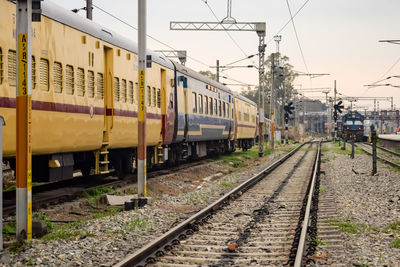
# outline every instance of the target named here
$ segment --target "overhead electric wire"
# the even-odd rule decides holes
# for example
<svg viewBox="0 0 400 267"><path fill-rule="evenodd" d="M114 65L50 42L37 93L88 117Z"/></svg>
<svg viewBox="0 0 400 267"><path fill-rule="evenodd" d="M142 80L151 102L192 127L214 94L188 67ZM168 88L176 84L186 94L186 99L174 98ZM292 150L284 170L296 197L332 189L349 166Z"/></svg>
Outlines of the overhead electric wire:
<svg viewBox="0 0 400 267"><path fill-rule="evenodd" d="M274 35L279 35L279 33L281 33L292 20L294 18L297 16L297 15L305 6L310 0L306 0L303 4L295 13L292 18L292 19L291 19ZM266 44L270 44L269 43L274 40L274 37L273 37L269 40L268 40Z"/></svg>
<svg viewBox="0 0 400 267"><path fill-rule="evenodd" d="M379 78L379 80L373 83L370 84L373 85L388 79L392 77L383 78L386 77L387 74L391 72L390 71L400 62L400 56L391 67Z"/></svg>
<svg viewBox="0 0 400 267"><path fill-rule="evenodd" d="M226 33L234 43L241 51L247 58L248 55L246 53L240 46L227 30L225 30ZM215 13L211 7L208 3L207 0L200 0L206 4L214 16L217 20L219 23L220 21L218 17Z"/></svg>
<svg viewBox="0 0 400 267"><path fill-rule="evenodd" d="M293 18L294 18L291 11L290 7L289 2L290 1L286 0L287 5L291 19L292 23L296 38L301 54L303 61L304 64L308 74L309 72L308 67L306 63L304 55L299 39L298 35Z"/></svg>
<svg viewBox="0 0 400 267"><path fill-rule="evenodd" d="M221 71L222 74L224 74L224 76L219 76L222 78L234 81L235 82L245 85L255 86L255 85L247 83L234 79L225 73L226 72Z"/></svg>
<svg viewBox="0 0 400 267"><path fill-rule="evenodd" d="M98 6L94 4L91 5L120 22L131 28L132 28L137 31L138 29L138 28L121 19L109 12ZM167 44L148 34L147 35L148 37L161 44L173 50L177 50L171 46ZM199 60L189 56L186 57L201 64L208 67L209 65ZM87 1L85 0L84 0L85 2Z"/></svg>

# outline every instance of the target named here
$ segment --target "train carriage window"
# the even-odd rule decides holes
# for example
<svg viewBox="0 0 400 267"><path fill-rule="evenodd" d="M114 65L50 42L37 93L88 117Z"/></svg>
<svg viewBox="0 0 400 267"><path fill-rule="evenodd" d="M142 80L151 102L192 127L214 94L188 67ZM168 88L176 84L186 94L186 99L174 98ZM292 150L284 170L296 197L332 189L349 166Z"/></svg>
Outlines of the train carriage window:
<svg viewBox="0 0 400 267"><path fill-rule="evenodd" d="M193 113L197 113L197 98L196 93L193 92L192 95L193 93Z"/></svg>
<svg viewBox="0 0 400 267"><path fill-rule="evenodd" d="M113 82L113 87L114 91L113 93L114 97L114 101L119 101L120 99L120 84L119 79L118 77L114 77Z"/></svg>
<svg viewBox="0 0 400 267"><path fill-rule="evenodd" d="M231 112L231 119L235 118L234 117L234 111L232 107Z"/></svg>
<svg viewBox="0 0 400 267"><path fill-rule="evenodd" d="M40 58L40 63L39 80L40 88L45 91L49 91L49 62L48 60L44 58Z"/></svg>
<svg viewBox="0 0 400 267"><path fill-rule="evenodd" d="M0 50L0 84L4 83L3 82L3 76L4 78L3 73L3 55L1 47Z"/></svg>
<svg viewBox="0 0 400 267"><path fill-rule="evenodd" d="M128 83L128 93L127 98L128 96L127 102L131 103L132 105L134 101L134 90L133 83L134 82L130 81Z"/></svg>
<svg viewBox="0 0 400 267"><path fill-rule="evenodd" d="M85 78L84 69L82 68L77 68L77 95L80 96L84 96L85 94Z"/></svg>
<svg viewBox="0 0 400 267"><path fill-rule="evenodd" d="M157 108L161 108L161 91L158 87L157 90Z"/></svg>
<svg viewBox="0 0 400 267"><path fill-rule="evenodd" d="M16 51L10 50L9 49L7 58L8 62L8 82L10 86L16 86Z"/></svg>
<svg viewBox="0 0 400 267"><path fill-rule="evenodd" d="M210 97L209 104L209 109L210 115L213 115L213 99L214 98Z"/></svg>
<svg viewBox="0 0 400 267"><path fill-rule="evenodd" d="M97 89L96 98L99 99L104 99L104 78L102 73L97 73L97 80L96 78L97 85Z"/></svg>
<svg viewBox="0 0 400 267"><path fill-rule="evenodd" d="M74 93L74 71L73 66L70 65L66 65L66 76L65 74L66 80L66 94L73 95Z"/></svg>
<svg viewBox="0 0 400 267"><path fill-rule="evenodd" d="M88 87L87 85L88 90L87 91L87 95L89 98L93 98L94 96L94 72L89 70L88 69L87 75Z"/></svg>
<svg viewBox="0 0 400 267"><path fill-rule="evenodd" d="M215 116L218 116L218 103L217 99L214 99L214 112Z"/></svg>
<svg viewBox="0 0 400 267"><path fill-rule="evenodd" d="M53 67L53 88L54 92L58 93L62 93L63 87L63 82L62 84L63 79L62 68L62 64L58 62L54 62Z"/></svg>
<svg viewBox="0 0 400 267"><path fill-rule="evenodd" d="M199 112L201 115L203 112L203 97L200 93L198 96L198 100Z"/></svg>
<svg viewBox="0 0 400 267"><path fill-rule="evenodd" d="M125 104L126 100L126 94L127 86L126 81L125 79L121 79L120 97L120 101L124 102Z"/></svg>
<svg viewBox="0 0 400 267"><path fill-rule="evenodd" d="M149 86L147 86L147 106L151 107L149 106L151 106L151 99L152 101L151 92L151 87Z"/></svg>
<svg viewBox="0 0 400 267"><path fill-rule="evenodd" d="M242 120L241 115L241 111L239 111L239 114L238 118L239 116L238 120L241 121Z"/></svg>
<svg viewBox="0 0 400 267"><path fill-rule="evenodd" d="M252 115L252 123L255 123L255 115Z"/></svg>
<svg viewBox="0 0 400 267"><path fill-rule="evenodd" d="M209 111L208 106L208 96L204 96L205 100L204 98L204 106L205 110L204 113L207 114L208 114L208 109Z"/></svg>
<svg viewBox="0 0 400 267"><path fill-rule="evenodd" d="M36 57L32 56L31 68L32 72L31 73L32 85L32 89L36 89L36 63L35 58Z"/></svg>
<svg viewBox="0 0 400 267"><path fill-rule="evenodd" d="M222 113L222 105L221 100L219 100L219 104L218 109L219 113L218 111L218 116L221 117Z"/></svg>
<svg viewBox="0 0 400 267"><path fill-rule="evenodd" d="M223 102L223 116L225 119L226 115L226 104L227 103Z"/></svg>
<svg viewBox="0 0 400 267"><path fill-rule="evenodd" d="M156 89L154 86L152 89L152 106L153 106L155 107L157 103L157 96Z"/></svg>
<svg viewBox="0 0 400 267"><path fill-rule="evenodd" d="M135 86L134 90L135 90L133 95L134 99L134 103L138 104L138 90L139 86L137 82L136 81Z"/></svg>

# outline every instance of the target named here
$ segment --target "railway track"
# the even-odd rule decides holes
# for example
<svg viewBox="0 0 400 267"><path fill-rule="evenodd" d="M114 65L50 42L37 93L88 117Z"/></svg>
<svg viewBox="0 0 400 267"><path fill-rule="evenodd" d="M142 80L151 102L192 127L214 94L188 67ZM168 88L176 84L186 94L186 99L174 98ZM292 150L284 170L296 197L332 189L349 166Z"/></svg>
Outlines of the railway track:
<svg viewBox="0 0 400 267"><path fill-rule="evenodd" d="M377 147L377 158L390 165L394 167L400 168L400 154L385 148L378 146ZM356 146L357 146L367 153L367 154L372 155L372 145L369 143L357 143Z"/></svg>
<svg viewBox="0 0 400 267"><path fill-rule="evenodd" d="M121 180L115 177L113 177L83 176L67 180L35 186L32 189L33 193L32 200L32 207L34 211L53 204L59 204L64 202L71 201L82 196L87 189L92 189L102 187L109 187L114 189L134 183L136 180L136 175L130 175ZM15 197L15 190L12 191L4 192L4 202L3 213L5 217L14 215L16 210ZM192 167L204 164L204 160L188 163L167 169L149 171L148 178L157 177L155 176L163 175L183 169Z"/></svg>
<svg viewBox="0 0 400 267"><path fill-rule="evenodd" d="M293 266L301 266L304 259L303 255L306 242L313 196L309 191L314 192L313 188L318 174L320 149L309 149L316 148L317 144L310 144L308 149L300 149L301 145L266 169L242 184L209 206L172 229L145 247L120 262L117 266Z"/></svg>

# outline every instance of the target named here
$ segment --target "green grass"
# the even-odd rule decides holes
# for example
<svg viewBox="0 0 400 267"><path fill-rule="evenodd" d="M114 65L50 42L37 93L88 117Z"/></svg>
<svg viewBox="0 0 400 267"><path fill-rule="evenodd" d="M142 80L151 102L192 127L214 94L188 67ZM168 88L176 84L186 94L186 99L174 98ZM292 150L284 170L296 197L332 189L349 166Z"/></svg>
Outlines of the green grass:
<svg viewBox="0 0 400 267"><path fill-rule="evenodd" d="M334 156L330 157L325 157L321 159L321 162L324 163L334 160L335 160L336 157Z"/></svg>
<svg viewBox="0 0 400 267"><path fill-rule="evenodd" d="M327 191L326 190L325 188L319 188L318 191L319 193L323 193Z"/></svg>
<svg viewBox="0 0 400 267"><path fill-rule="evenodd" d="M2 228L3 234L8 235L12 235L16 234L16 223L17 222L14 221L10 222L3 224L3 230Z"/></svg>
<svg viewBox="0 0 400 267"><path fill-rule="evenodd" d="M42 237L43 240L60 240L58 239L67 240L71 240L75 239L80 236L93 236L93 234L87 231L83 231L80 229L83 223L83 221L77 221L75 222L66 224L59 226L55 226L53 230L49 233Z"/></svg>
<svg viewBox="0 0 400 267"><path fill-rule="evenodd" d="M233 185L233 184L226 181L221 181L220 184L220 186L225 187L232 187Z"/></svg>
<svg viewBox="0 0 400 267"><path fill-rule="evenodd" d="M34 213L33 216L34 219L40 220L45 222L47 227L47 230L50 231L53 229L54 229L54 225L46 215L41 213Z"/></svg>
<svg viewBox="0 0 400 267"><path fill-rule="evenodd" d="M187 200L187 204L192 205L198 205L208 203L208 201L209 197L204 193L200 192L191 192L188 197Z"/></svg>
<svg viewBox="0 0 400 267"><path fill-rule="evenodd" d="M350 221L348 220L344 221L332 220L326 220L325 222L330 225L332 226L336 226L338 227L340 231L349 233L354 234L356 234L358 231L358 226Z"/></svg>
<svg viewBox="0 0 400 267"><path fill-rule="evenodd" d="M108 208L106 211L102 212L96 212L92 215L92 219L98 219L103 218L109 216L114 216L123 210L122 207L110 207L112 208Z"/></svg>
<svg viewBox="0 0 400 267"><path fill-rule="evenodd" d="M137 217L139 218L135 218L125 224L125 229L130 232L140 231L143 232L148 232L154 224L154 220L148 217L141 218Z"/></svg>
<svg viewBox="0 0 400 267"><path fill-rule="evenodd" d="M137 193L136 189L132 188L130 188L126 190L126 194L136 194Z"/></svg>
<svg viewBox="0 0 400 267"><path fill-rule="evenodd" d="M117 192L113 189L108 187L102 186L97 188L92 188L88 189L83 193L84 197L86 197L90 205L97 205L99 200L100 196L104 194L114 194Z"/></svg>
<svg viewBox="0 0 400 267"><path fill-rule="evenodd" d="M395 222L391 222L387 227L386 225L384 232L385 230L385 233L393 232L394 233L398 233L400 230L400 221L393 221Z"/></svg>
<svg viewBox="0 0 400 267"><path fill-rule="evenodd" d="M316 237L312 238L311 237L307 235L306 240L311 243L315 243L317 247L318 246L321 246L326 245L326 242L324 242L321 240L317 238Z"/></svg>
<svg viewBox="0 0 400 267"><path fill-rule="evenodd" d="M17 254L21 253L27 244L27 242L15 242L10 245L9 250L11 254Z"/></svg>
<svg viewBox="0 0 400 267"><path fill-rule="evenodd" d="M390 247L393 248L400 248L400 238L396 238L398 239L395 239L391 242Z"/></svg>

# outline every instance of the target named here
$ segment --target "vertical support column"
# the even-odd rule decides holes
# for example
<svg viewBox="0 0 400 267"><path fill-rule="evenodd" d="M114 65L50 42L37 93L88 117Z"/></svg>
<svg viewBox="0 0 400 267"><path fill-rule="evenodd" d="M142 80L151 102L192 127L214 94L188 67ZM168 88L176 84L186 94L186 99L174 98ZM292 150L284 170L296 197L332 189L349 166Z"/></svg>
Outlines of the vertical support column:
<svg viewBox="0 0 400 267"><path fill-rule="evenodd" d="M93 16L92 15L93 8L92 7L92 0L86 0L86 15L87 19L92 20Z"/></svg>
<svg viewBox="0 0 400 267"><path fill-rule="evenodd" d="M353 137L352 143L351 158L352 159L354 159L355 147L355 141Z"/></svg>
<svg viewBox="0 0 400 267"><path fill-rule="evenodd" d="M264 109L264 94L263 90L264 90L263 86L264 76L264 64L265 46L264 42L265 36L265 30L263 35L259 33L259 157L262 157L264 153L264 120L265 122L264 116L265 118Z"/></svg>
<svg viewBox="0 0 400 267"><path fill-rule="evenodd" d="M0 117L0 230L1 228L0 235L0 251L4 250L3 249L3 237L2 233L3 225L3 159L2 140L3 133L2 135L3 125L5 125L4 119L1 115Z"/></svg>
<svg viewBox="0 0 400 267"><path fill-rule="evenodd" d="M146 87L146 0L138 0L138 24L139 56L138 62L139 70L139 82L139 95L138 118L138 164L137 168L138 178L138 197L146 197L147 193L146 168L146 123L146 107L145 103Z"/></svg>
<svg viewBox="0 0 400 267"><path fill-rule="evenodd" d="M271 128L271 150L274 150L274 119L275 115L274 94L274 83L275 85L274 78L275 60L275 55L273 52L271 55L271 90L270 109Z"/></svg>
<svg viewBox="0 0 400 267"><path fill-rule="evenodd" d="M16 5L17 27L16 41L17 53L17 60L16 64L17 68L16 105L16 117L17 121L16 126L16 181L16 230L17 240L21 241L25 239L31 240L32 236L32 196L31 192L32 174L31 167L32 161L31 156L31 85L31 40L32 2L25 0L18 0Z"/></svg>
<svg viewBox="0 0 400 267"><path fill-rule="evenodd" d="M377 172L377 155L376 151L377 135L375 128L373 128L371 132L372 146L372 158L373 164L372 175L375 175Z"/></svg>
<svg viewBox="0 0 400 267"><path fill-rule="evenodd" d="M336 143L337 135L337 123L335 119L334 128L334 140ZM336 80L334 80L334 105L336 105L336 92L337 94L336 85Z"/></svg>
<svg viewBox="0 0 400 267"><path fill-rule="evenodd" d="M218 83L220 79L220 71L219 60L217 60L216 63L216 79Z"/></svg>

